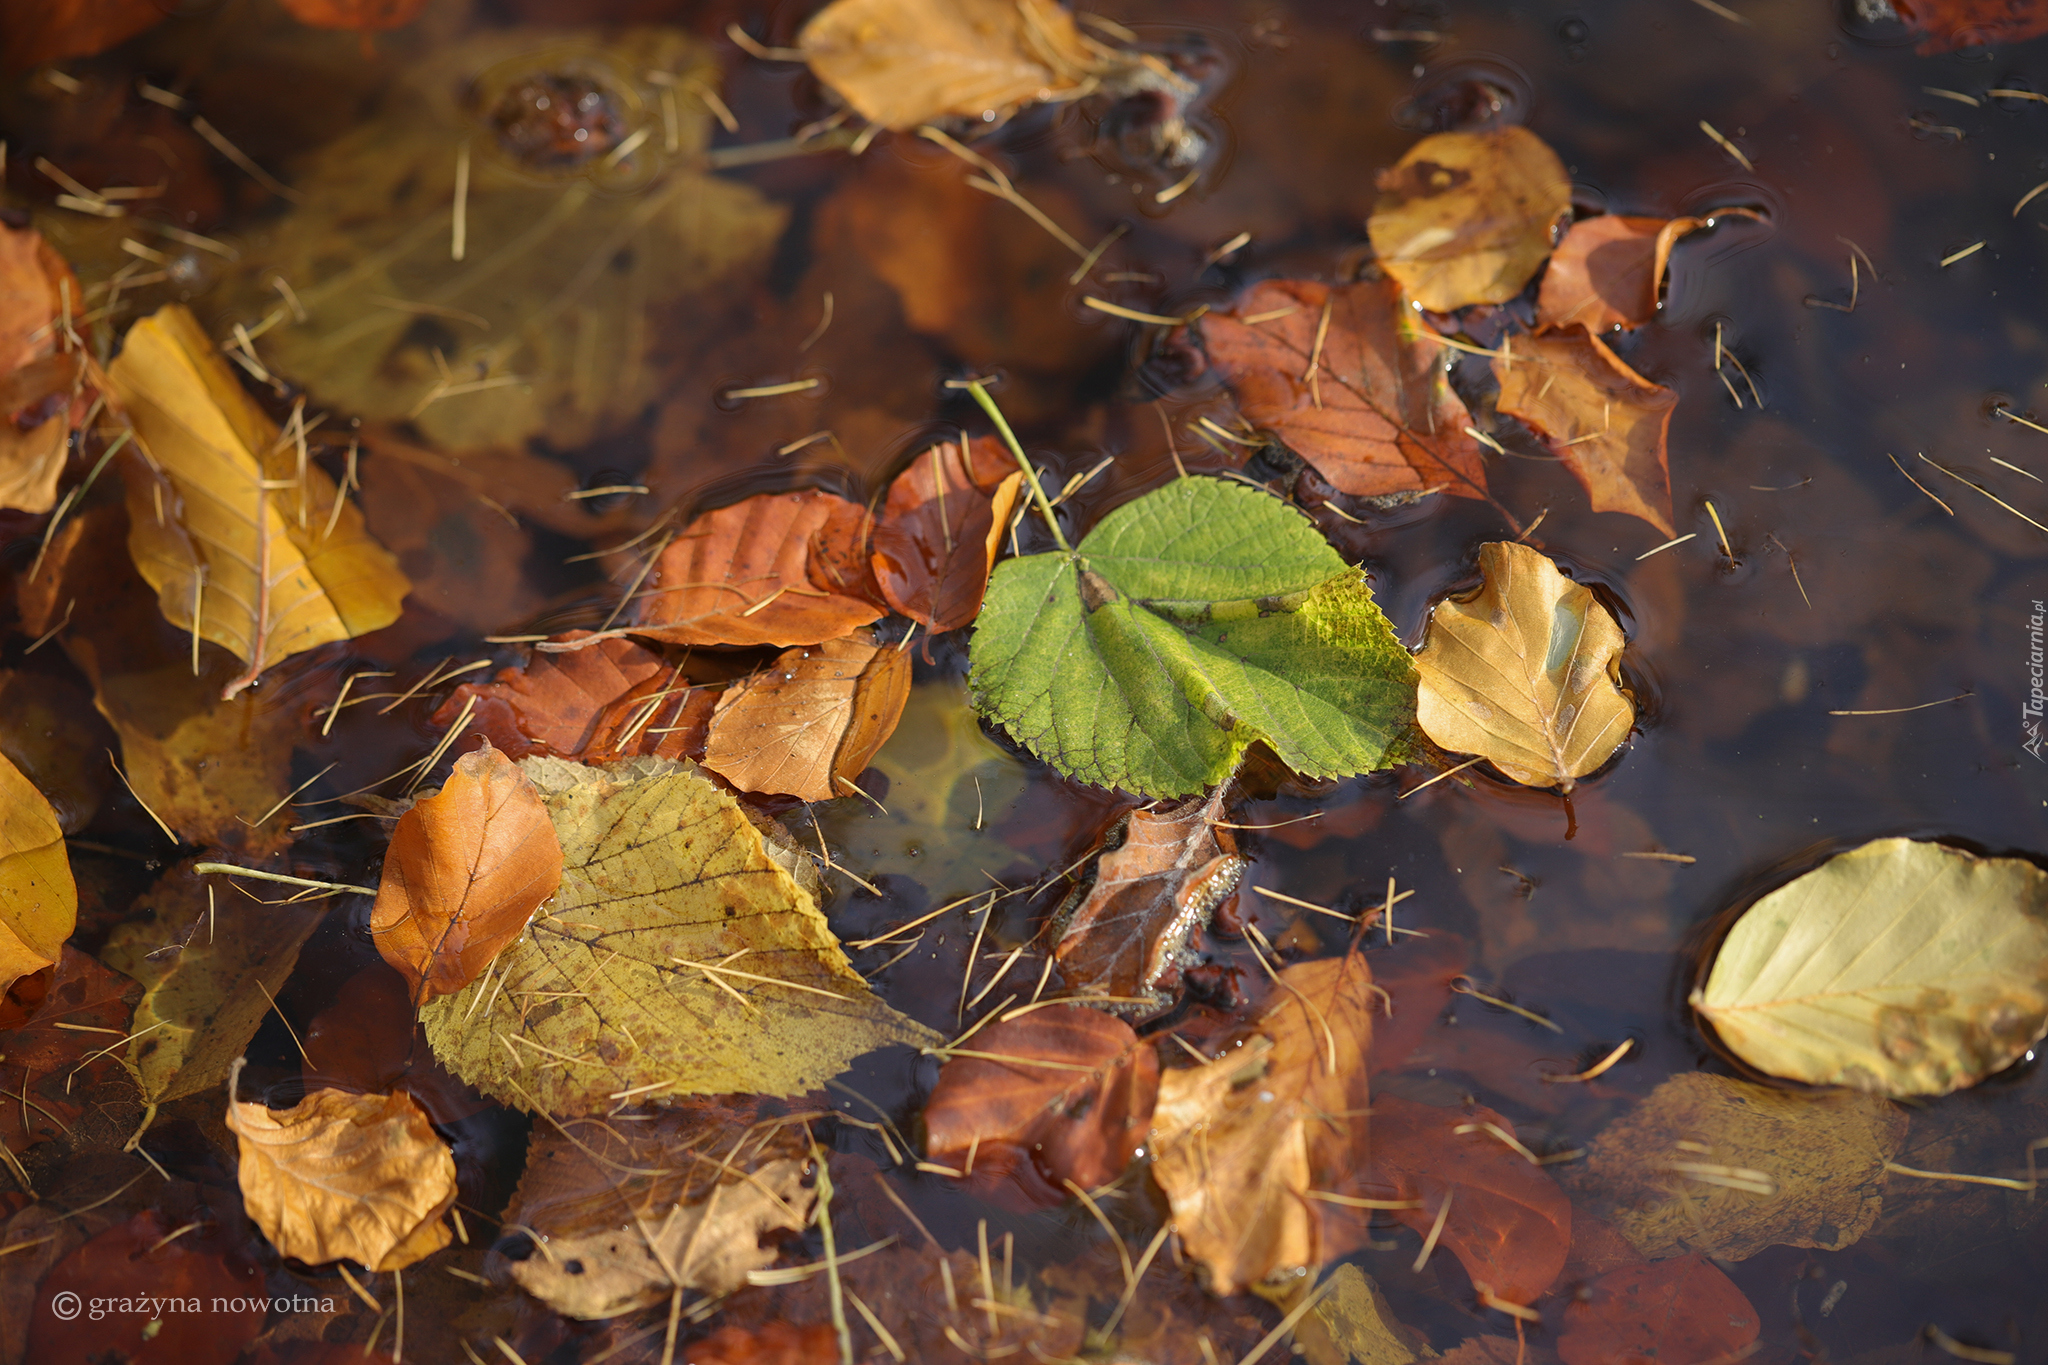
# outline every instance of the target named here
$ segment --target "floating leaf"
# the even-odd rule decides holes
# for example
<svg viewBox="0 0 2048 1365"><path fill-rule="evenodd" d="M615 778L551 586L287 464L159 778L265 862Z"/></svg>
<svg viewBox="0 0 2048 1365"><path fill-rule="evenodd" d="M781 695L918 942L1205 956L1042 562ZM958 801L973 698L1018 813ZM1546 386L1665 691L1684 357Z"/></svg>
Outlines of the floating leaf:
<svg viewBox="0 0 2048 1365"><path fill-rule="evenodd" d="M92 1237L49 1271L41 1285L41 1310L30 1315L26 1359L40 1362L118 1360L128 1365L232 1365L264 1326L264 1272L252 1258L239 1254L213 1216L183 1235L153 1208ZM161 1304L150 1316L106 1306L63 1317L52 1309L67 1301L96 1305ZM205 1311L165 1311L169 1300L183 1308L196 1300Z"/></svg>
<svg viewBox="0 0 2048 1365"><path fill-rule="evenodd" d="M864 630L846 638L784 652L765 671L728 688L719 699L709 723L703 766L728 780L741 791L793 795L807 801L825 801L845 794L895 728L910 692L910 656L894 646L878 646Z"/></svg>
<svg viewBox="0 0 2048 1365"><path fill-rule="evenodd" d="M1376 1005L1364 956L1349 956L1288 966L1267 1009L1217 1061L1163 1073L1152 1129L1153 1173L1166 1194L1184 1248L1206 1271L1208 1287L1219 1296L1306 1271L1365 1244L1367 1217L1341 1201L1358 1199L1366 1172L1369 1112L1365 1062Z"/></svg>
<svg viewBox="0 0 2048 1365"><path fill-rule="evenodd" d="M1566 1304L1557 1349L1566 1365L1612 1365L1616 1362L1656 1361L1658 1365L1700 1365L1744 1356L1760 1334L1760 1317L1741 1290L1722 1272L1697 1254L1652 1264L1623 1267L1596 1278Z"/></svg>
<svg viewBox="0 0 2048 1365"><path fill-rule="evenodd" d="M370 927L380 955L407 978L415 1006L468 985L526 926L531 915L560 885L563 855L546 808L530 779L489 744L458 758L438 794L421 799L399 818L390 839Z"/></svg>
<svg viewBox="0 0 2048 1365"><path fill-rule="evenodd" d="M1539 290L1537 318L1539 328L1558 329L1580 326L1595 334L1614 328L1635 328L1655 319L1660 291L1671 249L1677 239L1706 225L1709 220L1696 217L1665 219L1606 214L1573 223L1551 257Z"/></svg>
<svg viewBox="0 0 2048 1365"><path fill-rule="evenodd" d="M0 1053L9 1071L20 1070L20 1080L8 1080L15 1103L0 1107L0 1139L17 1151L67 1131L83 1112L88 1097L105 1105L111 1083L119 1079L121 1042L130 1034L131 1012L138 992L135 983L67 943L54 970L20 978L0 1004Z"/></svg>
<svg viewBox="0 0 2048 1365"><path fill-rule="evenodd" d="M72 350L73 319L83 314L84 294L70 266L35 231L0 224L0 508L40 514L55 506L58 483L65 468L70 433L90 405L88 377L93 371L86 354ZM0 51L11 46L0 36Z"/></svg>
<svg viewBox="0 0 2048 1365"><path fill-rule="evenodd" d="M1084 897L1055 917L1053 955L1071 994L1115 996L1111 1009L1158 1008L1169 1003L1195 931L1206 926L1217 907L1234 895L1250 861L1236 853L1233 832L1218 827L1228 782L1211 794L1165 810L1131 812L1105 844Z"/></svg>
<svg viewBox="0 0 2048 1365"><path fill-rule="evenodd" d="M1667 446L1669 425L1677 394L1640 376L1590 332L1574 326L1558 334L1516 339L1511 351L1492 360L1493 371L1500 384L1499 411L1523 420L1540 434L1587 491L1592 509L1634 515L1669 537L1672 533Z"/></svg>
<svg viewBox="0 0 2048 1365"><path fill-rule="evenodd" d="M679 670L653 651L622 637L609 637L581 647L535 652L524 666L502 669L491 683L460 683L432 716L432 724L446 728L468 710L470 728L512 759L546 756L592 760L645 755L680 758L694 745L700 752L704 728L717 694L685 685ZM576 646L592 633L574 630L549 639L550 644Z"/></svg>
<svg viewBox="0 0 2048 1365"><path fill-rule="evenodd" d="M1157 797L1184 796L1220 782L1252 743L1263 740L1294 770L1311 777L1347 775L1383 767L1411 713L1411 666L1359 570L1349 567L1300 513L1257 487L1207 478L1183 478L1114 510L1072 551L1013 558L998 567L971 644L971 685L978 707L1029 749L1070 777Z"/></svg>
<svg viewBox="0 0 2048 1365"><path fill-rule="evenodd" d="M2015 1062L2048 1033L2048 873L2021 858L1985 858L1935 843L1888 837L1841 854L1761 898L1741 915L1722 943L1703 987L1693 992L1692 1005L1739 1058L1768 1074L1819 1085L1840 1085L1886 1095L1944 1094L1973 1084Z"/></svg>
<svg viewBox="0 0 2048 1365"><path fill-rule="evenodd" d="M1128 1023L1105 1012L1079 1005L1051 1005L980 1030L971 1041L971 1054L948 1058L925 1109L928 1154L934 1160L964 1166L971 1152L974 1172L1009 1171L1030 1165L1045 1180L1050 1203L1064 1200L1068 1181L1089 1190L1111 1183L1129 1168L1151 1120L1161 1080L1157 1052L1140 1042Z"/></svg>
<svg viewBox="0 0 2048 1365"><path fill-rule="evenodd" d="M236 1135L240 1159L238 1177L247 1212L282 1255L318 1265L348 1259L378 1272L403 1269L449 1244L453 1235L442 1219L456 1199L454 1158L413 1099L402 1093L379 1097L326 1089L311 1092L290 1109L274 1111L262 1103L230 1102L225 1124Z"/></svg>
<svg viewBox="0 0 2048 1365"><path fill-rule="evenodd" d="M1378 179L1379 199L1368 221L1369 236L1380 263L1426 309L1443 314L1473 303L1503 303L1518 295L1551 251L1553 227L1570 209L1570 179L1562 163L1543 141L1524 127L1511 126L1488 132L1447 132L1423 138Z"/></svg>
<svg viewBox="0 0 2048 1365"><path fill-rule="evenodd" d="M873 573L882 593L895 611L941 633L972 623L977 615L1021 486L1022 475L1002 445L993 437L981 437L966 445L940 442L918 456L892 482L873 532Z"/></svg>
<svg viewBox="0 0 2048 1365"><path fill-rule="evenodd" d="M425 7L427 0L279 0L283 7L298 21L312 27L358 31L368 33L394 29L412 22Z"/></svg>
<svg viewBox="0 0 2048 1365"><path fill-rule="evenodd" d="M20 977L56 963L76 921L77 895L61 825L50 803L5 755L0 753L0 996Z"/></svg>
<svg viewBox="0 0 2048 1365"><path fill-rule="evenodd" d="M1519 784L1572 789L1578 779L1602 765L1627 737L1634 721L1634 706L1619 687L1619 660L1625 641L1618 622L1587 588L1566 578L1546 556L1521 544L1495 541L1480 547L1481 586L1471 598L1441 601L1432 613L1427 640L1414 662L1420 676L1416 717L1424 732L1446 750L1483 756Z"/></svg>
<svg viewBox="0 0 2048 1365"><path fill-rule="evenodd" d="M854 1056L894 1043L935 1044L937 1035L881 1004L852 969L817 906L813 865L778 832L764 832L735 801L688 765L638 758L604 771L553 759L528 759L520 766L543 790L567 864L554 907L500 956L493 972L456 994L431 1000L421 1013L433 1048L455 1074L507 1102L561 1116L609 1110L620 1092L635 1091L644 1102L693 1093L799 1094L837 1074Z"/></svg>
<svg viewBox="0 0 2048 1365"><path fill-rule="evenodd" d="M139 572L156 590L165 619L229 649L250 665L224 692L230 699L267 667L294 653L380 628L396 620L409 584L388 552L367 536L361 516L315 463L296 464L295 448L245 392L187 308L173 304L133 325L108 373L114 396L127 410L147 459L126 457L131 550Z"/></svg>
<svg viewBox="0 0 2048 1365"><path fill-rule="evenodd" d="M1467 408L1448 383L1444 362L1447 349L1432 340L1437 335L1406 305L1393 281L1364 281L1339 287L1312 281L1270 280L1250 288L1229 311L1209 312L1198 325L1204 348L1248 421L1280 440L1344 494L1373 498L1416 496L1438 490L1463 497L1484 497L1486 477Z"/></svg>

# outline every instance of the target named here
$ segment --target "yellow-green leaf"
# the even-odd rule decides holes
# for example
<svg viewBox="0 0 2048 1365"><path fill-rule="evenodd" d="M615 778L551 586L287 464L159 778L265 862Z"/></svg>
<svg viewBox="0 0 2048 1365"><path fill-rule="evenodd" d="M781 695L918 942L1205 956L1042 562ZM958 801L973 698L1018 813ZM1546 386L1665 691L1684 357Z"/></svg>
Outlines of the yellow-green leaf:
<svg viewBox="0 0 2048 1365"><path fill-rule="evenodd" d="M20 977L54 964L75 925L77 896L59 821L49 802L6 756L0 753L0 996Z"/></svg>
<svg viewBox="0 0 2048 1365"><path fill-rule="evenodd" d="M1693 1005L1735 1055L1762 1071L1789 1079L1898 1096L1947 1093L1974 1083L2014 1062L2048 1034L2048 873L2023 858L1984 858L1936 843L1888 837L1839 855L1755 902L1731 928Z"/></svg>

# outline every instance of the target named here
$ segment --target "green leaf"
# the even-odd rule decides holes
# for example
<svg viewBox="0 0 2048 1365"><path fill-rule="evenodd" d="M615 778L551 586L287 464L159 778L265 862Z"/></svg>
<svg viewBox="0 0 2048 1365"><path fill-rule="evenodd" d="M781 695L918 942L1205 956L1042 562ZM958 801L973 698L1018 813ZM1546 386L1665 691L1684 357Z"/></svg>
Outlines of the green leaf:
<svg viewBox="0 0 2048 1365"><path fill-rule="evenodd" d="M1112 512L1073 550L1010 559L996 569L971 645L970 683L976 706L1035 754L1071 777L1158 798L1192 794L1223 780L1253 741L1264 741L1293 769L1310 777L1339 777L1380 768L1414 711L1415 671L1358 569L1347 565L1304 516L1274 496L1247 484L1191 476L1162 487Z"/></svg>

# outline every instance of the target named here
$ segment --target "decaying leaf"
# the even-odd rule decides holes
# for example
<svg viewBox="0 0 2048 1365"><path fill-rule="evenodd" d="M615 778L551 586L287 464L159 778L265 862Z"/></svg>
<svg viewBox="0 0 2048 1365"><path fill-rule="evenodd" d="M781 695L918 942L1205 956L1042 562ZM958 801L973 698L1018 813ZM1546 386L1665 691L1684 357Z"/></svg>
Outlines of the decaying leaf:
<svg viewBox="0 0 2048 1365"><path fill-rule="evenodd" d="M710 719L703 766L723 776L741 791L794 795L808 802L844 796L895 728L910 693L911 657L898 647L877 645L865 630L843 638L784 652L763 672L725 689Z"/></svg>
<svg viewBox="0 0 2048 1365"><path fill-rule="evenodd" d="M332 479L312 461L298 464L295 443L278 441L279 429L248 396L187 308L174 304L133 325L108 373L113 394L129 413L142 454L122 457L128 488L130 553L168 621L227 648L250 665L224 692L230 699L272 663L314 646L363 634L396 621L409 584L388 552L367 536L360 512L339 495Z"/></svg>
<svg viewBox="0 0 2048 1365"><path fill-rule="evenodd" d="M54 506L73 427L83 416L89 401L88 378L93 371L86 354L73 346L84 310L84 294L70 266L34 230L0 225L0 508L42 514ZM0 51L10 47L0 38Z"/></svg>
<svg viewBox="0 0 2048 1365"><path fill-rule="evenodd" d="M1446 132L1423 138L1378 178L1379 198L1367 226L1379 263L1426 309L1444 314L1472 303L1503 303L1519 294L1551 251L1553 229L1570 209L1570 180L1563 164L1545 143L1526 128L1511 126L1488 132Z"/></svg>
<svg viewBox="0 0 2048 1365"><path fill-rule="evenodd" d="M458 758L440 791L415 803L393 827L370 927L380 955L407 978L415 1006L468 985L525 928L530 917L560 885L563 855L546 807L526 774L488 743Z"/></svg>
<svg viewBox="0 0 2048 1365"><path fill-rule="evenodd" d="M1092 883L1055 917L1053 955L1071 994L1115 997L1111 1009L1152 1011L1169 1003L1195 931L1204 927L1217 907L1234 894L1250 862L1237 853L1233 832L1219 828L1228 782L1211 794L1163 810L1134 810L1121 822L1096 863Z"/></svg>
<svg viewBox="0 0 2048 1365"><path fill-rule="evenodd" d="M812 563L816 540L852 506L829 492L805 491L758 496L697 516L663 551L641 592L635 634L690 645L807 645L838 638L884 614L883 607L820 585Z"/></svg>
<svg viewBox="0 0 2048 1365"><path fill-rule="evenodd" d="M1701 1072L1673 1076L1589 1143L1585 1160L1560 1173L1565 1181L1646 1257L1655 1260L1694 1250L1723 1260L1742 1260L1772 1245L1842 1249L1864 1236L1880 1213L1886 1182L1886 1163L1894 1157L1908 1127L1905 1113L1883 1099L1849 1092L1800 1094Z"/></svg>
<svg viewBox="0 0 2048 1365"><path fill-rule="evenodd" d="M279 0L285 9L300 22L312 27L370 32L394 29L409 23L425 8L427 0Z"/></svg>
<svg viewBox="0 0 2048 1365"><path fill-rule="evenodd" d="M1221 1296L1309 1269L1365 1243L1367 1215L1338 1201L1362 1197L1368 1150L1368 1095L1365 1063L1376 1005L1364 956L1355 954L1291 965L1281 975L1282 985L1240 1043L1209 1064L1163 1072L1151 1136L1155 1177L1165 1191L1182 1245L1204 1270L1211 1291Z"/></svg>
<svg viewBox="0 0 2048 1365"><path fill-rule="evenodd" d="M67 943L55 969L20 978L0 1001L0 1024L13 1025L0 1033L0 1055L14 1103L0 1107L0 1140L16 1151L71 1130L90 1095L96 1103L106 1104L110 1083L120 1077L119 1040L127 1036L137 991L136 983Z"/></svg>
<svg viewBox="0 0 2048 1365"><path fill-rule="evenodd" d="M1595 334L1614 328L1635 328L1655 319L1660 290L1671 250L1677 239L1706 225L1708 220L1692 216L1667 219L1607 214L1574 222L1550 258L1538 295L1537 322L1543 330L1580 326Z"/></svg>
<svg viewBox="0 0 2048 1365"><path fill-rule="evenodd" d="M1295 1329L1295 1340L1307 1365L1406 1365L1435 1355L1423 1334L1400 1323L1372 1278L1353 1263L1346 1262L1331 1272L1336 1287L1323 1295Z"/></svg>
<svg viewBox="0 0 2048 1365"><path fill-rule="evenodd" d="M1370 281L1334 286L1312 281L1269 280L1252 287L1229 311L1210 312L1198 324L1204 348L1249 422L1286 444L1343 494L1374 498L1417 496L1436 490L1463 497L1484 497L1487 482L1478 445L1468 431L1473 419L1446 379L1445 347L1405 303L1393 281Z"/></svg>
<svg viewBox="0 0 2048 1365"><path fill-rule="evenodd" d="M282 1255L317 1265L348 1259L376 1272L402 1269L448 1245L453 1235L442 1219L456 1199L455 1165L450 1151L409 1094L361 1095L325 1088L310 1093L290 1109L275 1111L262 1104L230 1100L225 1124L236 1135L240 1159L238 1178L248 1214Z"/></svg>
<svg viewBox="0 0 2048 1365"><path fill-rule="evenodd" d="M1986 858L1935 843L1888 837L1843 853L1756 901L1731 928L1692 1004L1735 1055L1766 1073L1819 1085L1841 1085L1885 1095L1943 1094L1972 1084L2014 1062L2048 1034L2048 873L2022 858Z"/></svg>
<svg viewBox="0 0 2048 1365"><path fill-rule="evenodd" d="M939 633L970 624L977 615L1021 486L1023 476L999 441L985 435L968 444L940 442L919 455L892 482L873 532L873 573L892 609Z"/></svg>
<svg viewBox="0 0 2048 1365"><path fill-rule="evenodd" d="M881 1004L851 967L817 906L814 866L776 830L757 827L740 806L690 766L653 759L628 760L603 771L554 759L528 759L520 766L544 793L567 864L554 907L499 957L494 970L459 993L430 1001L421 1014L434 1050L457 1075L506 1102L563 1116L607 1110L628 1090L646 1102L695 1093L797 1094L823 1083L855 1056L892 1043L935 1044L937 1035Z"/></svg>
<svg viewBox="0 0 2048 1365"><path fill-rule="evenodd" d="M628 639L611 636L582 647L534 653L524 666L502 669L491 683L460 683L433 716L433 725L447 727L468 709L471 728L512 759L547 756L595 760L634 756L683 757L693 744L701 751L702 731L717 695L687 685L679 670L651 650ZM571 630L547 643L574 646L591 633Z"/></svg>
<svg viewBox="0 0 2048 1365"><path fill-rule="evenodd" d="M1158 1055L1123 1020L1097 1009L1062 1003L990 1025L975 1035L970 1054L947 1059L925 1109L928 1154L934 1160L964 1167L971 1152L975 1170L1034 1168L1044 1181L1049 1203L1064 1201L1068 1182L1091 1190L1113 1182L1128 1168L1150 1124L1161 1081Z"/></svg>
<svg viewBox="0 0 2048 1365"><path fill-rule="evenodd" d="M804 1186L807 1164L801 1126L778 1126L773 1119L751 1125L718 1102L631 1116L633 1121L572 1119L536 1132L508 1219L536 1241L530 1253L511 1267L518 1285L566 1315L585 1320L605 1319L667 1302L675 1288L722 1296L745 1285L748 1271L772 1264L777 1250L759 1245L763 1236L777 1230L800 1232L808 1223L817 1190Z"/></svg>
<svg viewBox="0 0 2048 1365"><path fill-rule="evenodd" d="M62 828L49 802L5 755L0 753L0 996L20 977L55 964L76 922L77 896Z"/></svg>
<svg viewBox="0 0 2048 1365"><path fill-rule="evenodd" d="M432 465L397 455L398 444L380 440L377 446L358 454L359 501L369 533L392 552L413 586L409 602L416 621L422 607L478 634L513 633L543 610L544 600L525 570L535 544L521 517L508 515L510 489L495 485L481 498L461 481ZM577 532L596 529L578 525Z"/></svg>
<svg viewBox="0 0 2048 1365"><path fill-rule="evenodd" d="M1619 1268L1595 1279L1566 1304L1557 1349L1566 1365L1613 1365L1617 1362L1655 1362L1659 1365L1704 1365L1745 1355L1760 1332L1760 1316L1740 1289L1705 1258L1695 1255L1657 1263Z"/></svg>
<svg viewBox="0 0 2048 1365"><path fill-rule="evenodd" d="M1384 766L1410 714L1411 666L1359 570L1348 565L1299 512L1258 487L1192 476L1166 485L1112 511L1071 551L1008 559L997 569L971 644L974 703L1027 748L1072 778L1156 797L1186 796L1220 782L1254 741L1263 740L1295 771L1312 777L1348 775Z"/></svg>
<svg viewBox="0 0 2048 1365"><path fill-rule="evenodd" d="M1003 118L1025 103L1076 98L1095 90L1117 54L1081 34L1071 13L1053 0L838 0L810 18L797 40L813 72L871 122L900 131L947 116Z"/></svg>
<svg viewBox="0 0 2048 1365"><path fill-rule="evenodd" d="M1484 756L1516 783L1572 789L1576 780L1602 765L1627 737L1634 722L1634 705L1619 686L1619 657L1626 642L1617 620L1589 589L1566 578L1546 555L1515 542L1492 542L1480 547L1481 586L1473 597L1441 601L1433 611L1425 644L1414 660L1419 676L1416 720L1433 741L1451 751Z"/></svg>
<svg viewBox="0 0 2048 1365"><path fill-rule="evenodd" d="M1523 420L1541 435L1584 488L1594 511L1622 512L1639 518L1669 537L1672 533L1667 445L1668 427L1677 402L1676 392L1641 377L1584 327L1570 327L1559 333L1516 339L1511 351L1490 362L1500 384L1499 411Z"/></svg>

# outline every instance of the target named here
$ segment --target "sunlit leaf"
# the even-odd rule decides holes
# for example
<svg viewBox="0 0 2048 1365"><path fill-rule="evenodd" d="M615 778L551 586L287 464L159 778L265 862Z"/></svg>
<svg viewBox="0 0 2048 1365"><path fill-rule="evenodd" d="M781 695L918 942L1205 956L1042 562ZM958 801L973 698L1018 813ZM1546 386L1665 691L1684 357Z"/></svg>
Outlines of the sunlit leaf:
<svg viewBox="0 0 2048 1365"><path fill-rule="evenodd" d="M721 695L709 723L703 766L727 779L742 791L793 795L810 802L844 796L895 727L908 698L911 674L910 656L894 646L877 646L865 630L842 639L785 651L764 671L731 686Z"/></svg>
<svg viewBox="0 0 2048 1365"><path fill-rule="evenodd" d="M1706 225L1707 219L1695 217L1657 218L1604 214L1573 223L1551 257L1539 289L1537 319L1540 328L1557 329L1580 326L1595 334L1614 328L1635 328L1655 319L1660 290L1671 249L1677 239Z"/></svg>
<svg viewBox="0 0 2048 1365"><path fill-rule="evenodd" d="M1378 178L1379 198L1367 226L1379 263L1425 308L1444 313L1473 303L1502 303L1518 295L1551 251L1553 227L1570 209L1570 179L1557 155L1528 128L1510 126L1487 132L1446 132L1423 138Z"/></svg>
<svg viewBox="0 0 2048 1365"><path fill-rule="evenodd" d="M1598 338L1580 326L1559 333L1515 339L1510 350L1491 362L1500 386L1499 411L1522 420L1541 435L1587 491L1592 509L1633 515L1671 536L1667 432L1678 395L1638 375Z"/></svg>
<svg viewBox="0 0 2048 1365"><path fill-rule="evenodd" d="M981 437L966 445L940 442L914 458L891 484L873 532L873 571L881 590L894 610L937 632L970 624L977 614L1023 479L1007 451L993 437Z"/></svg>
<svg viewBox="0 0 2048 1365"><path fill-rule="evenodd" d="M62 828L49 802L5 755L0 753L0 995L20 977L54 964L76 922L77 896Z"/></svg>
<svg viewBox="0 0 2048 1365"><path fill-rule="evenodd" d="M502 669L490 683L459 683L433 715L432 724L445 728L468 712L468 730L480 734L509 757L550 756L594 761L631 756L684 757L693 747L701 753L704 726L717 697L715 692L688 686L679 669L653 651L626 638L612 636L579 648L534 652L524 665ZM546 643L573 646L592 633L569 630Z"/></svg>
<svg viewBox="0 0 2048 1365"><path fill-rule="evenodd" d="M82 287L67 263L33 230L0 224L0 508L41 514L53 508L69 448L69 436L91 401L89 378L95 372L84 352L73 350L73 340L85 329ZM0 52L10 49L4 36L0 36Z"/></svg>

